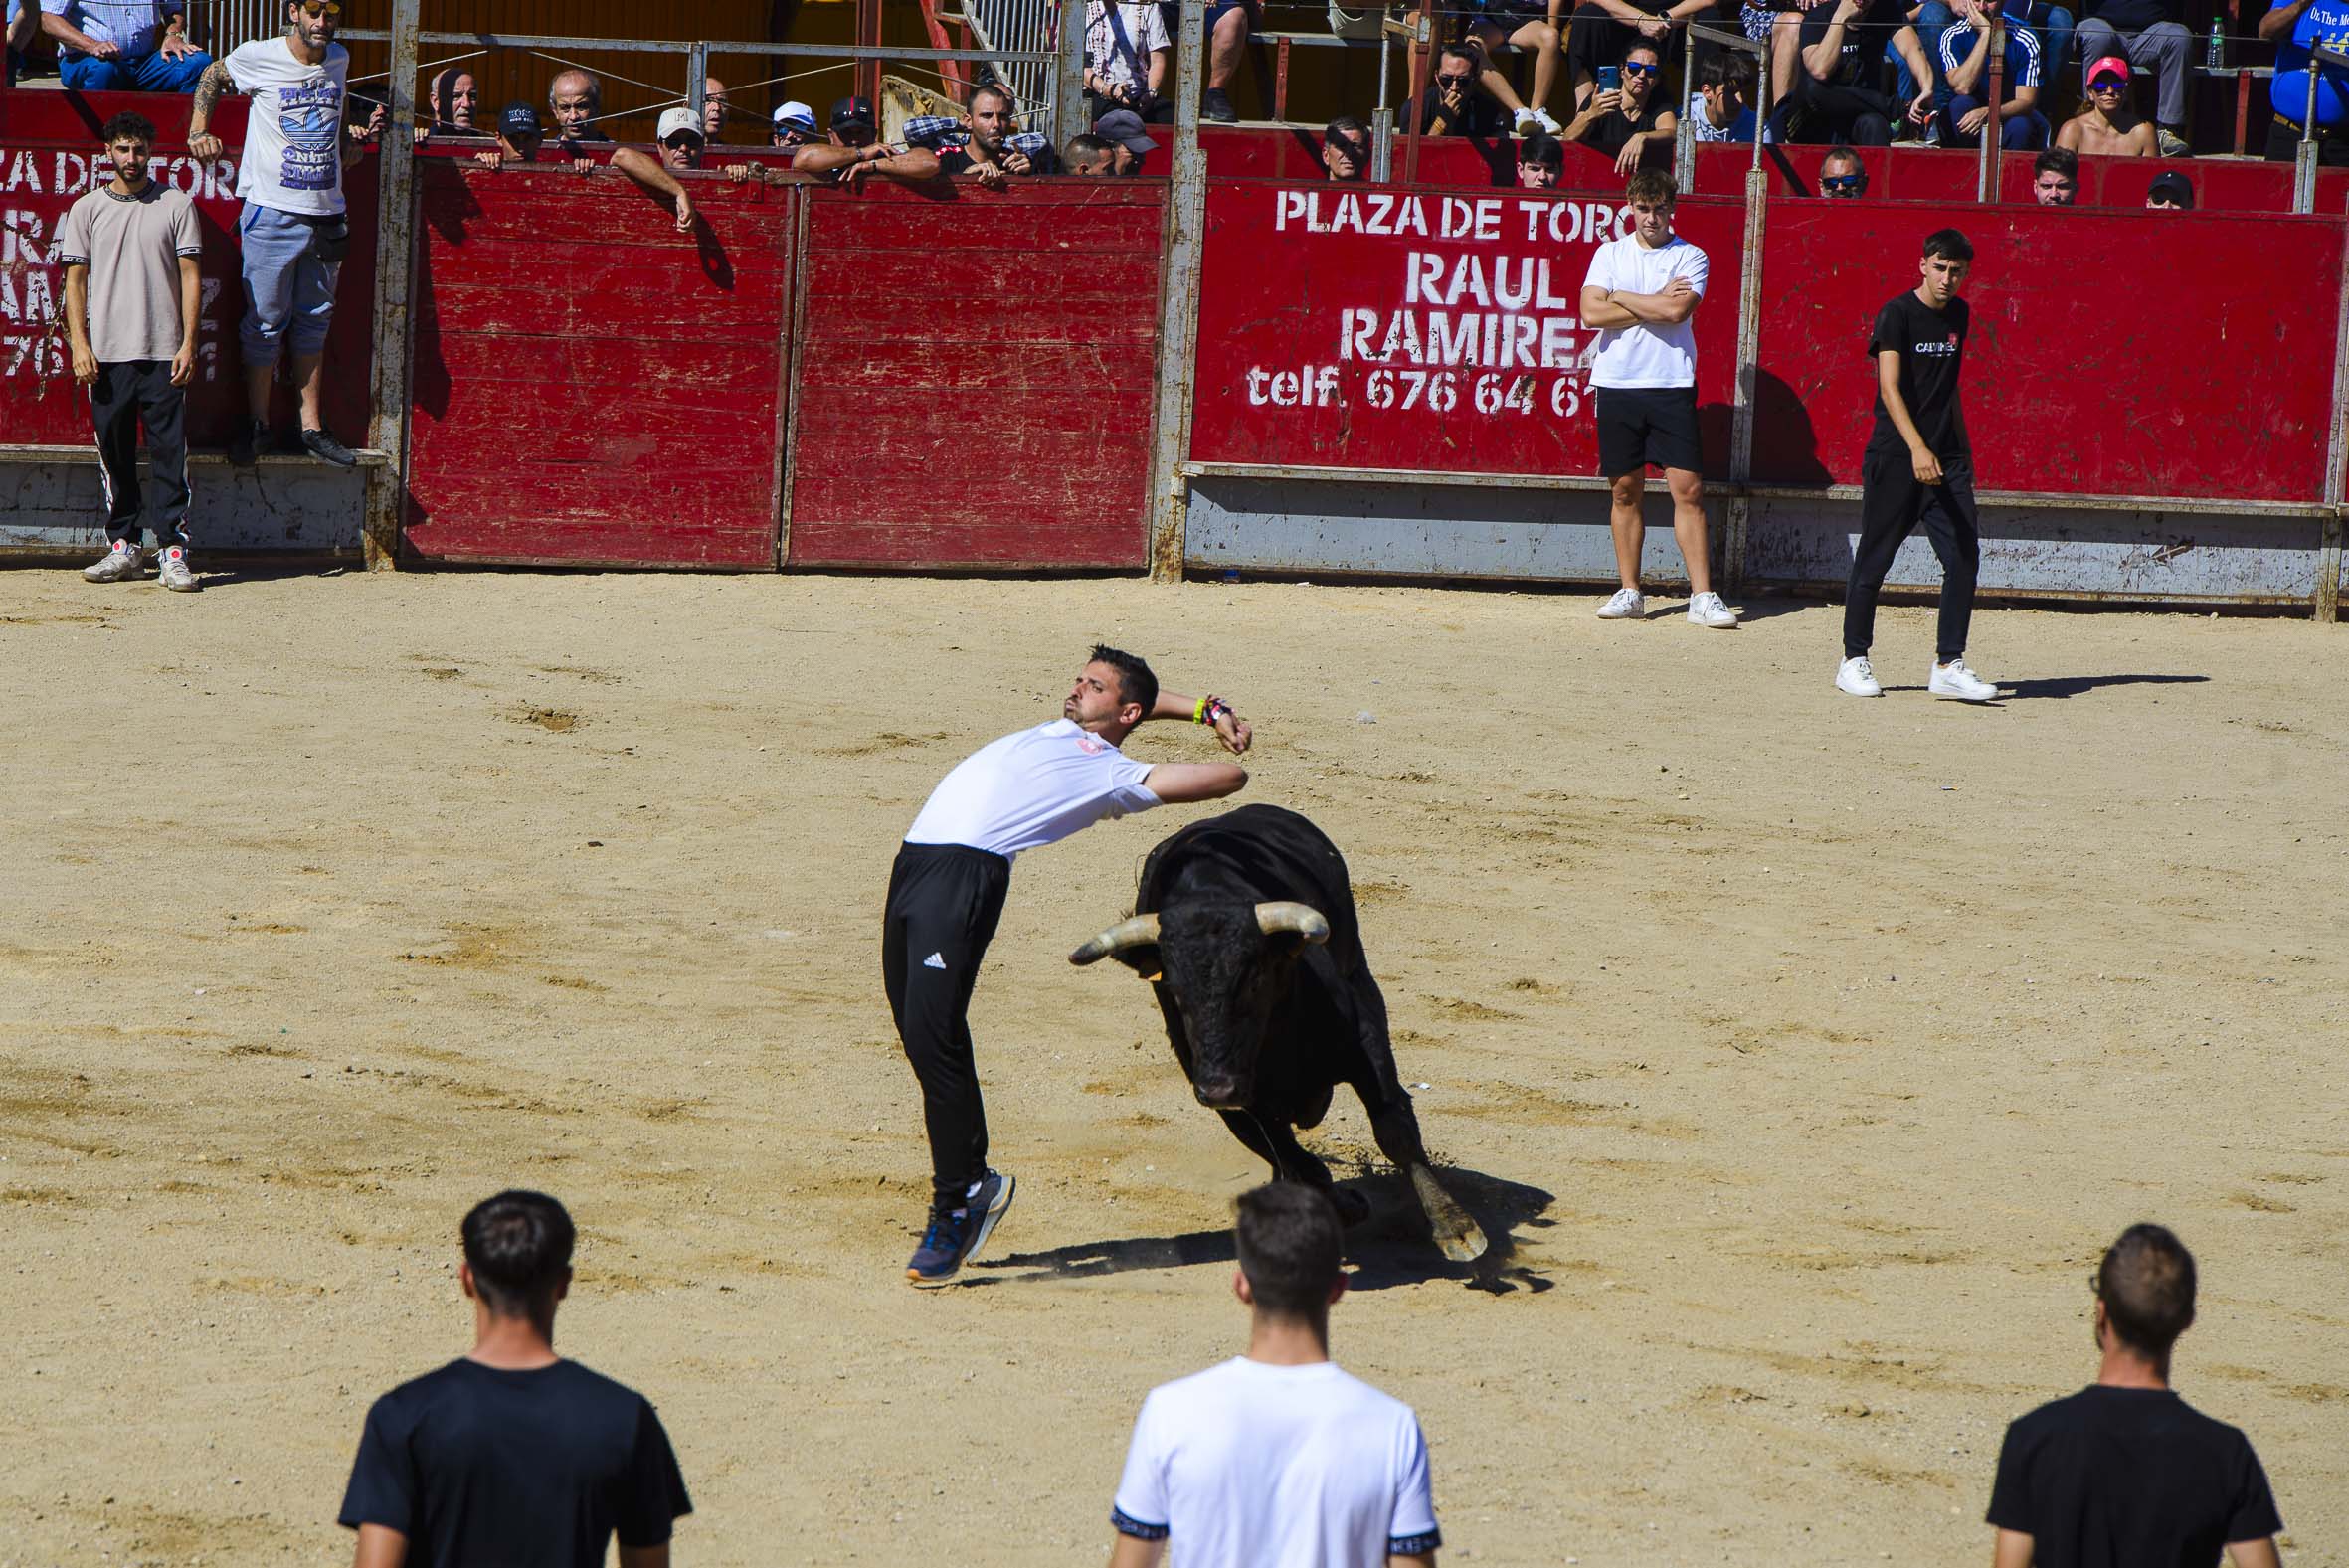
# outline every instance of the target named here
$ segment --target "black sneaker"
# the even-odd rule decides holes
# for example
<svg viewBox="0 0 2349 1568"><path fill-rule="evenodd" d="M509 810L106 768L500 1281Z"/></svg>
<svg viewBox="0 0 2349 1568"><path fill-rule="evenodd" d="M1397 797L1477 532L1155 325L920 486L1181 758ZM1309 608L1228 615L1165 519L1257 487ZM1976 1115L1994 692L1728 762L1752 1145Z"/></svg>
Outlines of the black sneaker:
<svg viewBox="0 0 2349 1568"><path fill-rule="evenodd" d="M345 467L355 466L357 460L354 454L323 428L303 428L300 433L301 444L311 455L329 463Z"/></svg>
<svg viewBox="0 0 2349 1568"><path fill-rule="evenodd" d="M271 438L268 427L264 422L248 419L239 423L229 441L229 458L233 465L249 468L255 464L258 450L268 447Z"/></svg>
<svg viewBox="0 0 2349 1568"><path fill-rule="evenodd" d="M907 1280L918 1288L935 1288L952 1282L962 1265L980 1250L1011 1203L1015 1184L1014 1178L990 1170L964 1206L950 1211L933 1209L922 1243L907 1265Z"/></svg>
<svg viewBox="0 0 2349 1568"><path fill-rule="evenodd" d="M1236 123L1238 116L1223 89L1207 88L1202 96L1200 111L1202 118L1219 123Z"/></svg>

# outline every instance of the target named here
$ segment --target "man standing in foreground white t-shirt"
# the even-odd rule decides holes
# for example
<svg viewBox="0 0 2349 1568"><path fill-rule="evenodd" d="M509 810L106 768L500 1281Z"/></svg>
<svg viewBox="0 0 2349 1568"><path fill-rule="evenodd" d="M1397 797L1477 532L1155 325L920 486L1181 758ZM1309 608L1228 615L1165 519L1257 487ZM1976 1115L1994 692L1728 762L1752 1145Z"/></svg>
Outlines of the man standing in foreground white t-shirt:
<svg viewBox="0 0 2349 1568"><path fill-rule="evenodd" d="M1250 729L1222 699L1163 692L1145 660L1096 644L1063 704L1063 718L998 739L966 759L936 787L909 830L893 865L886 905L882 960L885 985L903 1048L922 1086L925 1121L933 1161L933 1205L923 1240L907 1266L908 1280L921 1288L946 1285L987 1239L1012 1200L1014 1180L987 1166L988 1137L967 1013L977 974L1001 912L1013 855L1060 840L1105 817L1233 794L1248 777L1235 763L1146 765L1123 757L1119 743L1145 719L1185 719L1211 727L1234 756L1249 749Z"/></svg>
<svg viewBox="0 0 2349 1568"><path fill-rule="evenodd" d="M1433 1510L1426 1444L1412 1409L1339 1369L1328 1357L1328 1316L1345 1288L1340 1217L1326 1196L1297 1182L1274 1182L1237 1199L1235 1296L1253 1311L1246 1355L1151 1391L1139 1416L1113 1508L1112 1568L1155 1568L1172 1539L1181 1568L1432 1568L1441 1539Z"/></svg>
<svg viewBox="0 0 2349 1568"><path fill-rule="evenodd" d="M1674 529L1692 582L1688 620L1708 627L1732 628L1738 620L1711 586L1696 400L1696 355L1692 317L1707 287L1709 268L1704 251L1671 231L1678 187L1670 173L1643 169L1628 182L1626 199L1634 220L1634 232L1598 248L1580 293L1580 318L1598 331L1590 368L1602 474L1612 483L1611 523L1621 586L1598 611L1602 619L1644 619L1645 602L1639 585L1646 467L1663 466L1674 505Z"/></svg>

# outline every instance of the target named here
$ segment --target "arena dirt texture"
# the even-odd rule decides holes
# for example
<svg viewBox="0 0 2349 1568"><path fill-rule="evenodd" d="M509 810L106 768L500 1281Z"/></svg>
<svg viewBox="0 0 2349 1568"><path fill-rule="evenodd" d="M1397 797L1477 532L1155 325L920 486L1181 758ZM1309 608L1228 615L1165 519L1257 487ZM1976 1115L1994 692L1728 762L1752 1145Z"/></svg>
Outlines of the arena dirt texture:
<svg viewBox="0 0 2349 1568"><path fill-rule="evenodd" d="M2282 619L1986 610L1971 656L2018 697L1989 711L1925 699L1930 608L1887 609L1875 703L1837 694L1838 608L1767 600L1740 631L1595 621L1590 596L1262 585L474 575L219 580L198 600L26 570L0 575L0 650L10 674L0 956L0 1196L12 1410L0 1564L342 1561L336 1511L367 1403L470 1343L452 1267L464 1207L513 1182L558 1193L583 1232L559 1348L649 1393L671 1431L698 1510L677 1533L681 1564L1099 1562L1130 1421L1149 1386L1237 1351L1227 1203L1264 1172L1186 1093L1144 986L1063 956L1127 907L1143 854L1206 806L1130 817L1021 858L973 1012L998 1163L1020 1177L1019 1201L965 1287L917 1294L901 1280L927 1195L918 1104L879 987L877 923L893 846L932 784L976 745L1051 716L1095 638L1146 652L1172 687L1227 695L1258 728L1246 796L1306 811L1345 848L1430 1147L1497 1244L1475 1271L1436 1258L1350 1094L1312 1141L1374 1201L1333 1330L1342 1364L1416 1405L1429 1435L1447 1562L1831 1564L1986 1561L1983 1507L2006 1421L2093 1377L2087 1275L2103 1244L2139 1218L2173 1224L2202 1262L2202 1312L2176 1364L2185 1396L2252 1435L2272 1476L2296 1563L2330 1561L2349 1528L2344 1004L2346 631ZM1128 746L1152 761L1213 756L1200 731L1149 725Z"/></svg>

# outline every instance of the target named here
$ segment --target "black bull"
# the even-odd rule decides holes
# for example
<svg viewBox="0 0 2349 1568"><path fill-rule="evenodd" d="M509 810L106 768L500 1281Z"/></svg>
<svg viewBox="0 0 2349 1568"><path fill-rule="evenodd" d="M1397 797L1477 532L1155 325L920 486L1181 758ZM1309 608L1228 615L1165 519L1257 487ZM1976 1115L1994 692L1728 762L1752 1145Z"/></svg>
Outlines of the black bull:
<svg viewBox="0 0 2349 1568"><path fill-rule="evenodd" d="M1363 953L1348 871L1336 845L1307 818L1278 806L1253 804L1189 825L1158 844L1145 862L1133 916L1070 954L1078 965L1111 956L1153 982L1171 1042L1199 1100L1217 1111L1238 1139L1270 1163L1276 1178L1303 1181L1337 1197L1326 1165L1299 1144L1294 1131L1321 1123L1339 1083L1351 1084L1367 1110L1379 1147L1409 1178L1442 1253L1457 1261L1473 1260L1487 1249L1484 1234L1439 1183L1428 1161L1414 1111L1394 1064L1384 1003ZM1356 1198L1351 1221L1367 1212Z"/></svg>

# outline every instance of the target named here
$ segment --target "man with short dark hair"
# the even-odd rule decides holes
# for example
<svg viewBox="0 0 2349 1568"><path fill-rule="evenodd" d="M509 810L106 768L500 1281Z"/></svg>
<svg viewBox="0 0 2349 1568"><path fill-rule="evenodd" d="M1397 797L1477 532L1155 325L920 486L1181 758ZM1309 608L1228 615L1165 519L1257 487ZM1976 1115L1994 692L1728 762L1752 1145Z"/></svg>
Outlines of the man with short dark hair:
<svg viewBox="0 0 2349 1568"><path fill-rule="evenodd" d="M1330 121L1326 127L1322 152L1325 169L1331 181L1343 183L1358 183L1367 181L1371 159L1371 134L1367 125L1356 116L1343 115Z"/></svg>
<svg viewBox="0 0 2349 1568"><path fill-rule="evenodd" d="M2070 207L2076 205L2078 192L2078 154L2068 148L2060 146L2043 150L2034 161L2034 194L2037 205L2052 207Z"/></svg>
<svg viewBox="0 0 2349 1568"><path fill-rule="evenodd" d="M1447 43L1438 53L1434 75L1421 104L1420 131L1422 135L1464 135L1489 138L1503 134L1504 122L1501 106L1492 96L1479 90L1478 81L1483 65L1482 51L1472 42Z"/></svg>
<svg viewBox="0 0 2349 1568"><path fill-rule="evenodd" d="M1251 1310L1250 1336L1245 1354L1151 1391L1137 1420L1113 1506L1111 1568L1156 1568L1171 1541L1183 1568L1236 1568L1256 1564L1312 1564L1335 1568L1432 1568L1442 1539L1433 1508L1425 1438L1411 1408L1343 1371L1329 1357L1329 1312L1346 1292L1340 1216L1329 1198L1303 1183L1275 1182L1244 1193L1236 1202L1234 1297Z"/></svg>
<svg viewBox="0 0 2349 1568"><path fill-rule="evenodd" d="M941 148L938 154L943 174L966 177L989 189L1001 189L1012 175L1024 176L1051 172L1039 164L1040 155L1048 155L1048 140L1018 132L1011 93L999 86L989 82L972 89L963 123L968 137L962 146Z"/></svg>
<svg viewBox="0 0 2349 1568"><path fill-rule="evenodd" d="M895 146L877 140L876 121L870 99L852 95L835 101L829 113L826 142L800 148L793 157L793 171L816 176L829 175L836 183L851 189L867 177L878 175L910 183L936 178L941 168L939 154L927 148Z"/></svg>
<svg viewBox="0 0 2349 1568"><path fill-rule="evenodd" d="M1557 188L1562 180L1564 156L1562 143L1545 133L1537 132L1519 141L1516 168L1517 184L1522 189L1548 190Z"/></svg>
<svg viewBox="0 0 2349 1568"><path fill-rule="evenodd" d="M933 1163L933 1202L923 1240L906 1268L909 1281L920 1288L946 1285L987 1239L1012 1199L1014 1180L988 1167L988 1133L967 1013L978 971L1001 911L1013 856L1060 840L1097 821L1172 803L1216 799L1241 789L1248 776L1234 763L1149 765L1127 759L1118 748L1145 721L1185 719L1212 726L1219 742L1235 756L1247 751L1251 731L1219 697L1193 699L1163 691L1146 662L1119 649L1097 644L1076 678L1060 719L1003 737L963 760L932 792L905 836L892 869L886 904L882 957L885 987L903 1048L922 1087L925 1123Z"/></svg>
<svg viewBox="0 0 2349 1568"><path fill-rule="evenodd" d="M1974 250L1962 233L1948 228L1928 235L1923 244L1919 286L1896 297L1880 311L1867 344L1878 385L1874 428L1864 452L1861 526L1847 587L1843 653L1835 684L1848 695L1882 696L1870 659L1880 590L1899 547L1921 521L1945 575L1939 601L1936 658L1926 688L1933 698L1990 702L1999 692L1963 662L1980 559L1970 447L1958 391L1970 315L1960 295L1973 261Z"/></svg>
<svg viewBox="0 0 2349 1568"><path fill-rule="evenodd" d="M692 1510L674 1454L654 1409L641 1395L553 1351L556 1308L572 1285L573 1222L558 1201L540 1192L507 1189L475 1206L462 1220L459 1287L474 1304L475 1343L469 1354L379 1397L368 1414L338 1522L358 1532L354 1568L494 1564L507 1568L600 1568L616 1534L621 1568L667 1568L673 1521Z"/></svg>
<svg viewBox="0 0 2349 1568"><path fill-rule="evenodd" d="M1865 196L1869 181L1864 164L1857 152L1847 146L1830 149L1822 160L1819 178L1820 193L1830 199L1857 199Z"/></svg>
<svg viewBox="0 0 2349 1568"><path fill-rule="evenodd" d="M2189 1407L2169 1386L2173 1346L2194 1319L2197 1274L2192 1256L2168 1228L2143 1222L2126 1230L2105 1253L2094 1278L2093 1336L2102 1357L2095 1383L2071 1396L2043 1406L2008 1427L1986 1518L1996 1529L1994 1568L2204 1568L2224 1553L2236 1568L2277 1568L2275 1537L2282 1527L2266 1476L2246 1435Z"/></svg>
<svg viewBox="0 0 2349 1568"><path fill-rule="evenodd" d="M1924 125L1932 116L1937 77L1914 26L1909 22L1907 0L1823 0L1806 11L1799 26L1798 70L1790 97L1802 120L1804 140L1890 146L1894 119L1904 115L1912 124ZM1917 92L1905 107L1874 87L1878 66L1890 49L1904 65Z"/></svg>
<svg viewBox="0 0 2349 1568"><path fill-rule="evenodd" d="M192 379L197 346L201 237L190 197L151 180L148 164L156 129L144 116L124 111L107 120L99 135L113 178L75 200L58 231L59 254L66 270L64 312L76 381L89 391L108 514L109 552L83 573L91 582L137 581L142 572L143 500L137 467L138 430L144 424L155 481L164 494L156 531L161 551L160 580L166 589L185 592L198 588L187 557L190 492L186 472L184 389Z"/></svg>
<svg viewBox="0 0 2349 1568"><path fill-rule="evenodd" d="M1115 178L1118 149L1114 143L1094 133L1086 132L1071 138L1063 147L1062 160L1068 173L1079 178Z"/></svg>
<svg viewBox="0 0 2349 1568"><path fill-rule="evenodd" d="M1758 133L1757 118L1753 102L1755 78L1753 68L1741 55L1722 50L1704 58L1699 66L1696 89L1699 103L1692 115L1696 137L1701 142L1752 142Z"/></svg>

